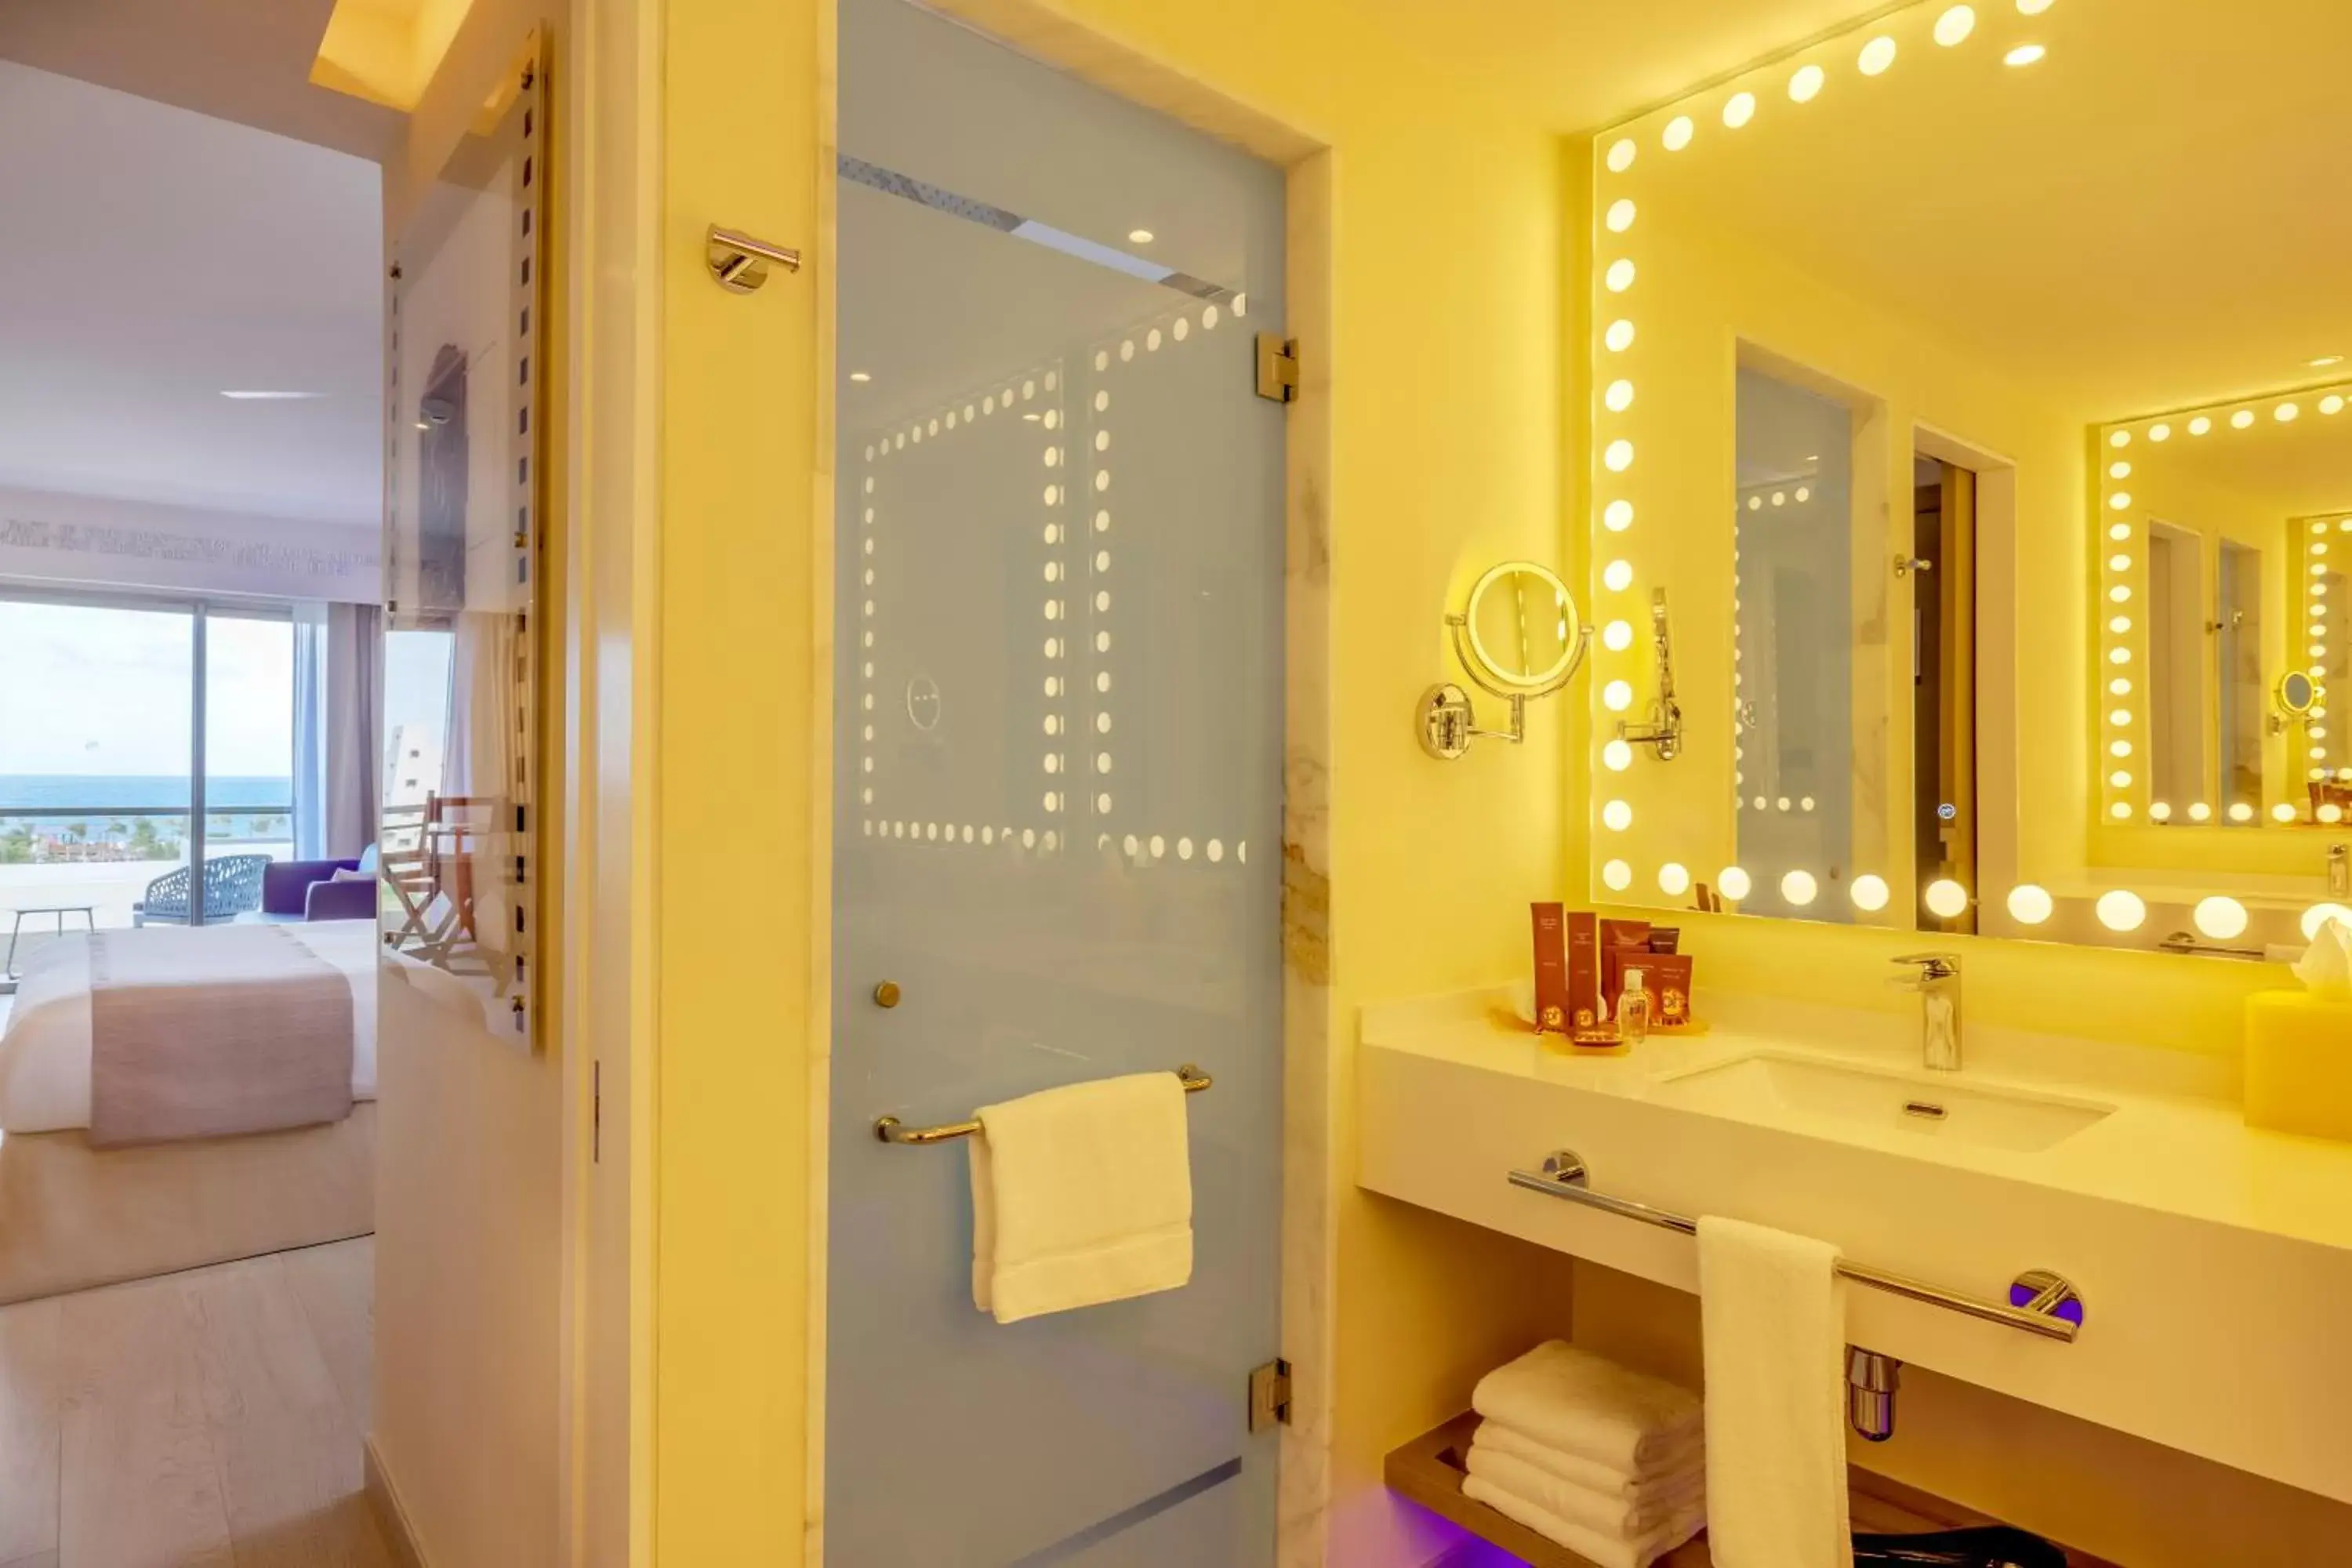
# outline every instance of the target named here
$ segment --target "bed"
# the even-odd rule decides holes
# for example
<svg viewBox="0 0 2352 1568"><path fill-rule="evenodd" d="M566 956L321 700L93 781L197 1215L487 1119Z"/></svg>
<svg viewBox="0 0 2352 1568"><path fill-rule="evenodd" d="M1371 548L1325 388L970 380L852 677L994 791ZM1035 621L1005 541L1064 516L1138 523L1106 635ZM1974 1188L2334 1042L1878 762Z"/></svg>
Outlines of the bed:
<svg viewBox="0 0 2352 1568"><path fill-rule="evenodd" d="M0 1304L364 1234L373 1230L377 967L381 947L373 921L118 931L51 942L27 966L0 1042ZM241 1093L253 1080L298 1069L310 1075L299 1094ZM156 1084L184 1088L156 1110Z"/></svg>

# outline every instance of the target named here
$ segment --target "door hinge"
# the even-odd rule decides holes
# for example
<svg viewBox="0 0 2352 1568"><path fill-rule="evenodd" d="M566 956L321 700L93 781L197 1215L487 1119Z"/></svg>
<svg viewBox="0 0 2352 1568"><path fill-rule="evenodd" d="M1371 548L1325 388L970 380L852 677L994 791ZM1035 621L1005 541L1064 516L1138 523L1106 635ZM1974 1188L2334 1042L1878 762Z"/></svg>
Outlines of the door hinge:
<svg viewBox="0 0 2352 1568"><path fill-rule="evenodd" d="M1288 1425L1291 1420L1292 1381L1290 1363L1278 1357L1252 1370L1248 1381L1248 1429L1253 1435L1276 1425Z"/></svg>
<svg viewBox="0 0 2352 1568"><path fill-rule="evenodd" d="M1255 392L1260 397L1285 403L1297 400L1300 387L1300 370L1297 340L1287 340L1273 332L1261 332L1255 335Z"/></svg>
<svg viewBox="0 0 2352 1568"><path fill-rule="evenodd" d="M601 1061L593 1061L592 1065L592 1163L601 1163Z"/></svg>

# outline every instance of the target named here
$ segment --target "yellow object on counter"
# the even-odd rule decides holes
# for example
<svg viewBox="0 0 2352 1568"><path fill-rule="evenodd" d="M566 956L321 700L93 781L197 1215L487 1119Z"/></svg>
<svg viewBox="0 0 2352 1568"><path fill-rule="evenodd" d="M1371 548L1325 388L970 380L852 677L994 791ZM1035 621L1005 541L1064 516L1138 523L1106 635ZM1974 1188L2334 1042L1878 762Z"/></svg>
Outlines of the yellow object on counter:
<svg viewBox="0 0 2352 1568"><path fill-rule="evenodd" d="M2352 1001L2319 997L2302 990L2255 993L2245 999L2243 1121L2251 1126L2352 1142Z"/></svg>

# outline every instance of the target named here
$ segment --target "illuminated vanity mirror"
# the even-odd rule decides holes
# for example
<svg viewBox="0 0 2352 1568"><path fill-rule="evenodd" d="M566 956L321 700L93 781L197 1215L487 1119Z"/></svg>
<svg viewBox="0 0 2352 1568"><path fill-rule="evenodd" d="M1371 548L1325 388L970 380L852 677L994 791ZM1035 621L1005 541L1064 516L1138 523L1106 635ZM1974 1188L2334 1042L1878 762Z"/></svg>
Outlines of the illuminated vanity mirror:
<svg viewBox="0 0 2352 1568"><path fill-rule="evenodd" d="M1549 567L1517 560L1498 564L1481 574L1465 595L1462 607L1445 617L1456 659L1474 683L1507 703L1507 729L1479 728L1472 699L1461 686L1446 681L1429 688L1416 706L1416 731L1425 751L1444 761L1464 756L1475 738L1491 738L1516 743L1525 740L1525 706L1528 700L1551 695L1567 685L1583 659L1591 636L1564 580Z"/></svg>
<svg viewBox="0 0 2352 1568"><path fill-rule="evenodd" d="M2352 8L2279 4L2221 15L2194 1L2002 0L1971 6L1943 0L1874 16L1595 136L1592 358L1594 890L1601 899L1895 928L2248 952L2297 940L2315 906L2352 903L2352 737L2329 708L2352 678L2343 574L2352 543L2352 300L2338 278L2347 224L2330 189ZM1633 745L1664 688L1680 713L1675 746ZM1674 665L1636 634L1663 595L1675 606Z"/></svg>

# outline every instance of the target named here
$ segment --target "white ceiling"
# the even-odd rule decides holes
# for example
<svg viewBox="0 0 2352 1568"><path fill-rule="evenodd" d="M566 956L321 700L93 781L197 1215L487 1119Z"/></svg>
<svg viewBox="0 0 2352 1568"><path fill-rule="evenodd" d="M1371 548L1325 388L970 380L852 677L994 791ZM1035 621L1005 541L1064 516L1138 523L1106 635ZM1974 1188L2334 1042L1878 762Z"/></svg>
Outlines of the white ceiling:
<svg viewBox="0 0 2352 1568"><path fill-rule="evenodd" d="M367 159L0 60L0 485L344 524L372 525L381 514L381 215L379 166ZM295 390L326 395L300 402L236 402L219 395L226 389Z"/></svg>

